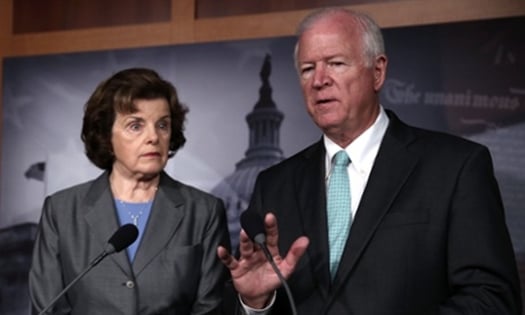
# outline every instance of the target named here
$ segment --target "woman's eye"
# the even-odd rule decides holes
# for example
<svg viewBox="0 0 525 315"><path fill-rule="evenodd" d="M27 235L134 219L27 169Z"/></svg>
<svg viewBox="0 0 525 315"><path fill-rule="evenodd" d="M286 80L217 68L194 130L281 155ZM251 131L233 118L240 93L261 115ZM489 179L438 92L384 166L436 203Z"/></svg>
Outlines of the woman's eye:
<svg viewBox="0 0 525 315"><path fill-rule="evenodd" d="M139 131L141 129L141 125L138 123L133 123L129 125L129 128L134 131Z"/></svg>
<svg viewBox="0 0 525 315"><path fill-rule="evenodd" d="M170 125L168 122L162 122L158 123L158 128L164 130L165 130L169 129Z"/></svg>

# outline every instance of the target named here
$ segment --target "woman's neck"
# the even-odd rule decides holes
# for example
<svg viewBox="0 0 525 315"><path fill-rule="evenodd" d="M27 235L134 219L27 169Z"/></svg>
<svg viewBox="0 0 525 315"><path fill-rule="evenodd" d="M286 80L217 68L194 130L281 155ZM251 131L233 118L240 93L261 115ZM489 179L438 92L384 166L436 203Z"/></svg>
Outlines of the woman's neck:
<svg viewBox="0 0 525 315"><path fill-rule="evenodd" d="M120 200L130 202L146 202L153 199L158 188L159 180L159 175L152 178L145 179L125 178L112 173L109 178L111 190L114 197Z"/></svg>

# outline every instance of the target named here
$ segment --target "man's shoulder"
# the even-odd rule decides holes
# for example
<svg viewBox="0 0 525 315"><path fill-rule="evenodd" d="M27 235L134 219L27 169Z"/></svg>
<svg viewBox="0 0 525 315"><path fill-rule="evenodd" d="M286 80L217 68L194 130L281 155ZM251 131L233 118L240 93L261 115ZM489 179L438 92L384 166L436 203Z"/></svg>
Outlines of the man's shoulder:
<svg viewBox="0 0 525 315"><path fill-rule="evenodd" d="M435 150L444 150L451 151L456 153L482 149L483 148L487 148L482 144L474 141L463 136L441 131L412 127L414 131L417 136L418 141L426 146L424 147L431 146Z"/></svg>
<svg viewBox="0 0 525 315"><path fill-rule="evenodd" d="M318 141L305 148L289 157L274 165L262 171L261 174L264 174L266 176L274 176L278 174L287 174L291 172L295 172L299 168L305 165L305 163L316 163L322 157L324 157L324 147L322 141Z"/></svg>
<svg viewBox="0 0 525 315"><path fill-rule="evenodd" d="M480 148L484 148L485 146L466 137L448 132L421 127L408 124L402 121L390 111L389 114L391 124L387 132L388 135L398 139L402 142L406 141L410 146L415 145L415 147L432 147L434 151L442 149L444 150L463 151L479 150Z"/></svg>

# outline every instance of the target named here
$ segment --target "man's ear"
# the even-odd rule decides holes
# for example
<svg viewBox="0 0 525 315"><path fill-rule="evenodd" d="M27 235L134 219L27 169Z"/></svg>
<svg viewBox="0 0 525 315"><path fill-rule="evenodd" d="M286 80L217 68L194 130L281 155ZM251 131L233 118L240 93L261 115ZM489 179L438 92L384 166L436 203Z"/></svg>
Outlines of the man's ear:
<svg viewBox="0 0 525 315"><path fill-rule="evenodd" d="M386 77L387 65L388 61L386 56L384 55L380 55L376 57L374 67L374 88L378 93L381 88L384 82Z"/></svg>

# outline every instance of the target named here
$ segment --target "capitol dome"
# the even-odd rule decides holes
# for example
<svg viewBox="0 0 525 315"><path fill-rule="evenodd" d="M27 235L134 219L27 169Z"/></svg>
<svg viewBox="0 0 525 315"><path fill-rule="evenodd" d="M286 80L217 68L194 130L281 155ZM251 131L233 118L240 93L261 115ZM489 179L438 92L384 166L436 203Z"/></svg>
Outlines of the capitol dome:
<svg viewBox="0 0 525 315"><path fill-rule="evenodd" d="M259 98L252 111L245 117L249 128L249 146L244 156L235 166L235 171L222 180L217 186L212 189L211 193L223 200L227 210L227 216L232 248L236 248L239 242L240 224L239 219L240 215L248 206L256 178L260 171L285 159L279 144L279 129L284 116L277 108L272 98L272 89L269 82L269 77L271 73L271 56L266 54L260 73L262 83L259 93Z"/></svg>

